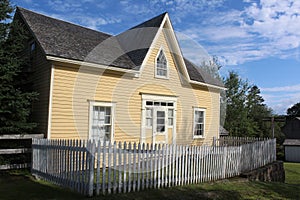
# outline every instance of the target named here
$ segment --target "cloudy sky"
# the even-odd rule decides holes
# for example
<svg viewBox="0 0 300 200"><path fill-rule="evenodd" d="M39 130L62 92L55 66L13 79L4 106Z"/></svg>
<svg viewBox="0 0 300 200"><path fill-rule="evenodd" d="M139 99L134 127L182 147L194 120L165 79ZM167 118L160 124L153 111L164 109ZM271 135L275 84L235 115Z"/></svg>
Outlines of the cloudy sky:
<svg viewBox="0 0 300 200"><path fill-rule="evenodd" d="M252 84L258 85L267 104L278 114L284 114L287 108L300 101L300 0L159 0L146 0L142 1L126 0L117 1L111 0L10 0L13 4L22 7L47 15L111 34L117 34L129 28L166 11L168 12L181 44L184 55L197 63L202 55L206 53L217 56L224 66L221 70L221 75L226 76L231 69L238 72L242 78L247 79ZM190 42L184 43L189 38Z"/></svg>

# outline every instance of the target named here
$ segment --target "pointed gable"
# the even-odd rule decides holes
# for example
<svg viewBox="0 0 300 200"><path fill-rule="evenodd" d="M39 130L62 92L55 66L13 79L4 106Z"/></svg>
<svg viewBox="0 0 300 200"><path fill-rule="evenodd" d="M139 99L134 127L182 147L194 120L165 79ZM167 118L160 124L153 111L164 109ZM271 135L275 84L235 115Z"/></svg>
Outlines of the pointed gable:
<svg viewBox="0 0 300 200"><path fill-rule="evenodd" d="M167 13L164 13L160 15L140 24L131 28L127 31L123 32L116 36L121 46L124 51L138 68L141 66L155 37L161 25L164 18Z"/></svg>

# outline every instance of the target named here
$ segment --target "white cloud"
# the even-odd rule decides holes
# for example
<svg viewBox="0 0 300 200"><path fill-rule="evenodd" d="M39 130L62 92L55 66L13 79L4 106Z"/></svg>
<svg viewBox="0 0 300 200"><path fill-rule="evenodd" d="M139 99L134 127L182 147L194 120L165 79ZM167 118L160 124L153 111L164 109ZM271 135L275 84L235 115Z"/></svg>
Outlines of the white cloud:
<svg viewBox="0 0 300 200"><path fill-rule="evenodd" d="M266 93L262 92L262 95L266 102L268 106L269 106L278 114L286 114L287 109L291 107L293 105L299 102L300 96L300 92L287 93L281 94L283 93Z"/></svg>
<svg viewBox="0 0 300 200"><path fill-rule="evenodd" d="M268 105L269 106L273 108L276 113L281 114L285 114L287 109L296 103L298 103L300 99L300 83L296 85L285 86L275 87L265 88L261 88L262 95Z"/></svg>
<svg viewBox="0 0 300 200"><path fill-rule="evenodd" d="M263 88L261 88L261 91L268 92L299 92L300 90L300 84L296 85L288 86L279 87Z"/></svg>
<svg viewBox="0 0 300 200"><path fill-rule="evenodd" d="M185 33L192 36L193 38L206 47L209 53L224 57L228 65L241 64L249 61L258 60L269 57L290 58L299 59L300 35L300 1L296 1L288 0L284 1L268 0L262 0L258 3L252 3L254 1L246 0L247 4L244 10L232 10L221 12L215 15L210 13L208 16L202 16L199 21L183 31Z"/></svg>

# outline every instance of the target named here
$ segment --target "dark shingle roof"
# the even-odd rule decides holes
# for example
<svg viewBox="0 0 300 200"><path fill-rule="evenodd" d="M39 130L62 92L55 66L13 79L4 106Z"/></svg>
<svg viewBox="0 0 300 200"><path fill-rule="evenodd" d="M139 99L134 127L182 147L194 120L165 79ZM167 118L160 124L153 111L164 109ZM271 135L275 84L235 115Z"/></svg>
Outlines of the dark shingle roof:
<svg viewBox="0 0 300 200"><path fill-rule="evenodd" d="M18 7L17 12L25 22L34 35L44 51L46 55L82 61L86 61L121 68L139 70L140 67L149 49L166 14L164 13L140 24L124 32L114 36L101 32L97 31L46 16ZM214 79L200 68L184 58L188 73L191 80L223 87L223 85L219 81Z"/></svg>
<svg viewBox="0 0 300 200"><path fill-rule="evenodd" d="M167 13L168 12L165 12L153 18L146 21L131 28L132 29L141 28L150 27L154 27L159 28L164 18Z"/></svg>
<svg viewBox="0 0 300 200"><path fill-rule="evenodd" d="M224 84L219 80L215 78L214 78L204 70L194 64L190 61L185 58L184 57L184 61L187 68L187 70L191 80L217 86L222 87L224 87Z"/></svg>
<svg viewBox="0 0 300 200"><path fill-rule="evenodd" d="M26 22L43 49L46 55L50 55L65 58L73 59L82 61L87 59L89 56L90 61L102 64L107 64L112 65L117 67L128 68L134 68L135 66L126 54L121 54L119 58L111 61L109 57L111 52L117 51L122 51L119 46L117 42L111 42L110 46L104 46L109 48L102 52L101 60L90 60L94 56L89 55L93 50L96 47L103 42L108 40L114 36L93 30L80 26L46 16L18 7L17 11Z"/></svg>
<svg viewBox="0 0 300 200"><path fill-rule="evenodd" d="M144 22L116 36L122 48L127 54L134 63L136 66L140 66L142 63L153 41L162 22L164 18L167 13L164 13L160 15Z"/></svg>

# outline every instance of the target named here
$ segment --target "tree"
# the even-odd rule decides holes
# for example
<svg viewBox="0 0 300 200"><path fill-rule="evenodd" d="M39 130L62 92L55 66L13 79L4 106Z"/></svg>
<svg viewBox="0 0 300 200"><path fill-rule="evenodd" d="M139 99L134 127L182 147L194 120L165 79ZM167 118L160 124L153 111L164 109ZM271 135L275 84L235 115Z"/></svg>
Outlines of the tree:
<svg viewBox="0 0 300 200"><path fill-rule="evenodd" d="M229 76L224 80L226 89L226 99L227 105L226 114L226 118L224 126L230 133L233 136L240 136L263 137L270 137L270 124L264 122L263 118L272 116L272 110L265 105L263 97L260 94L260 89L255 85L251 85L246 81L242 80L237 73L233 72L229 72Z"/></svg>
<svg viewBox="0 0 300 200"><path fill-rule="evenodd" d="M300 117L300 102L293 105L293 106L287 109L287 115L292 118L296 117Z"/></svg>
<svg viewBox="0 0 300 200"><path fill-rule="evenodd" d="M14 22L8 23L11 18L11 14L14 9L8 0L1 0L0 3L0 84L0 134L8 134L17 133L22 134L30 132L37 125L34 123L30 123L29 120L31 107L31 103L38 97L36 92L27 91L23 86L23 74L22 70L25 65L26 67L26 60L21 57L24 46L24 41L26 41L26 33L16 19Z"/></svg>
<svg viewBox="0 0 300 200"><path fill-rule="evenodd" d="M224 126L225 130L226 128L232 136L241 136L246 133L251 135L253 131L251 129L250 122L247 117L247 110L245 109L246 95L249 85L247 82L240 79L237 73L233 72L229 72L229 76L224 80L225 84L226 89L227 87L226 94L226 100L227 104L226 113L226 118Z"/></svg>

